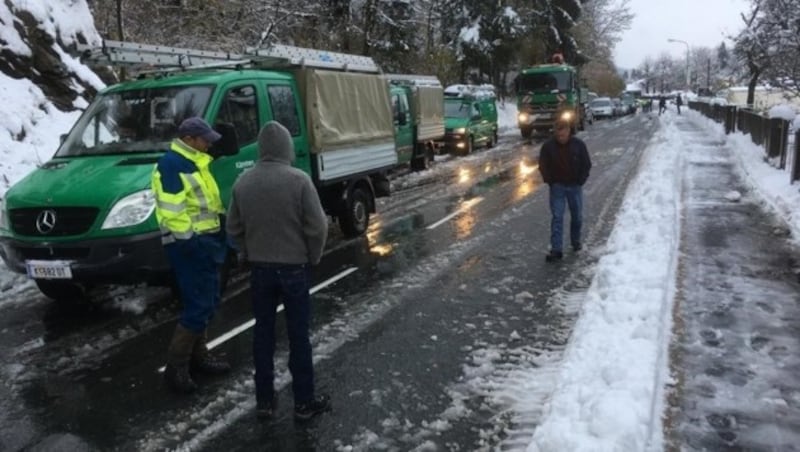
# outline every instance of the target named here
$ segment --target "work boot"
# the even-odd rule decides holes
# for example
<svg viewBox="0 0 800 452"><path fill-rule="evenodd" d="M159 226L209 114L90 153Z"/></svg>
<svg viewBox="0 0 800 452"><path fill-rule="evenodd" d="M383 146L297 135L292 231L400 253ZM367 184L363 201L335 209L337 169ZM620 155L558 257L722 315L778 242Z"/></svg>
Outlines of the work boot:
<svg viewBox="0 0 800 452"><path fill-rule="evenodd" d="M228 373L231 369L230 364L220 358L211 355L207 347L206 331L204 330L197 338L193 345L190 370L212 375L219 375Z"/></svg>
<svg viewBox="0 0 800 452"><path fill-rule="evenodd" d="M315 416L331 410L331 404L330 397L326 395L318 395L308 402L296 404L295 407L295 411L294 415L296 420L301 421L305 421L309 420Z"/></svg>
<svg viewBox="0 0 800 452"><path fill-rule="evenodd" d="M167 365L164 372L164 378L167 385L174 392L185 394L192 393L197 389L197 385L193 381L189 372L189 364L191 357L194 344L197 338L196 334L178 324L175 329L168 351L167 361Z"/></svg>
<svg viewBox="0 0 800 452"><path fill-rule="evenodd" d="M554 262L559 260L563 258L563 253L560 251L550 251L546 256L546 262Z"/></svg>

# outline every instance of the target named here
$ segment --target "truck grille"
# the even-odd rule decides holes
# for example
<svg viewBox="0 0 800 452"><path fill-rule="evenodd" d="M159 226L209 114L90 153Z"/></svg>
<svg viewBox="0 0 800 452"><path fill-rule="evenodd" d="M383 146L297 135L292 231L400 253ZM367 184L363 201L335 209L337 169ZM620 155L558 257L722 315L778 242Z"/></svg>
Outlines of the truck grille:
<svg viewBox="0 0 800 452"><path fill-rule="evenodd" d="M34 208L18 208L9 210L9 219L12 230L16 233L21 235L41 237L55 237L77 235L87 232L93 224L100 210L93 207L54 207L50 208L36 207Z"/></svg>
<svg viewBox="0 0 800 452"><path fill-rule="evenodd" d="M21 258L26 260L30 259L49 260L57 259L72 260L77 260L89 258L90 248L43 248L19 247L14 250L19 254Z"/></svg>

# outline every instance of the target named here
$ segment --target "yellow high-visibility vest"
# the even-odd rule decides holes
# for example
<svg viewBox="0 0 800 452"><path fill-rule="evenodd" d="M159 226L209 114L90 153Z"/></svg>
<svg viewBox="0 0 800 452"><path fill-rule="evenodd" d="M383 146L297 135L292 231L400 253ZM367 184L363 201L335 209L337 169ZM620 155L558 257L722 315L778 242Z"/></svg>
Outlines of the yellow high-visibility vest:
<svg viewBox="0 0 800 452"><path fill-rule="evenodd" d="M189 239L195 234L213 233L220 231L220 216L224 211L218 186L209 169L212 157L205 153L195 150L177 138L171 144L171 149L175 154L165 155L155 167L152 176L152 187L156 200L155 216L163 233L162 243L167 244L175 241ZM161 171L177 173L183 185L177 193L166 192L162 183L164 179L175 176L175 174L161 174Z"/></svg>

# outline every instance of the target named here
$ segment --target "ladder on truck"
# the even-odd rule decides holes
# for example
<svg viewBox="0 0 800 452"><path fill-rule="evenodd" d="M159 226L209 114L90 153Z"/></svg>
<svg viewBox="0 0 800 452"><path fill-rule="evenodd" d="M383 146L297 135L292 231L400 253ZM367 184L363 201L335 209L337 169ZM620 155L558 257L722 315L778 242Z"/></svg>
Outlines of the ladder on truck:
<svg viewBox="0 0 800 452"><path fill-rule="evenodd" d="M371 57L285 45L275 44L260 48L252 47L246 49L244 53L237 53L155 45L123 41L105 40L100 47L80 43L77 48L82 60L100 64L119 66L134 66L164 70L182 70L212 68L281 68L302 67L366 73L381 73L380 69Z"/></svg>
<svg viewBox="0 0 800 452"><path fill-rule="evenodd" d="M433 87L442 87L442 85L438 78L439 77L428 75L404 74L385 74L384 78L395 84L402 85L428 86Z"/></svg>

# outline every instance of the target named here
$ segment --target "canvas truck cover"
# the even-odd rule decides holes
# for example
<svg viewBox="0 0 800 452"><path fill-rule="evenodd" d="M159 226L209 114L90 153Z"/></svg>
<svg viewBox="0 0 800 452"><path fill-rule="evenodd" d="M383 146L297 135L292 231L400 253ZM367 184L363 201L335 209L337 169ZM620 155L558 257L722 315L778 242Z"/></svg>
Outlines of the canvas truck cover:
<svg viewBox="0 0 800 452"><path fill-rule="evenodd" d="M418 127L417 141L424 141L436 139L440 139L445 135L444 114L444 105L443 88L438 86L418 86L414 91L414 109L413 113Z"/></svg>
<svg viewBox="0 0 800 452"><path fill-rule="evenodd" d="M384 79L380 75L310 69L294 70L305 109L311 152L315 154L373 144L394 142L394 128L389 91Z"/></svg>

